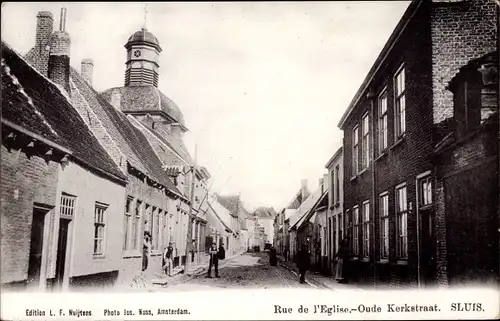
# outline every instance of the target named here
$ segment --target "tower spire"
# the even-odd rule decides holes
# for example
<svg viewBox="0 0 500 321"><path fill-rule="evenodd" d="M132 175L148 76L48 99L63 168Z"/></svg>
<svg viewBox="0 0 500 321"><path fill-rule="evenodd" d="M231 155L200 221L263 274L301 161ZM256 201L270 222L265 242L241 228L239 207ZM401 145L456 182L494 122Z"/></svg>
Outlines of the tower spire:
<svg viewBox="0 0 500 321"><path fill-rule="evenodd" d="M142 30L147 30L147 3L145 3L143 7L144 13L144 20Z"/></svg>

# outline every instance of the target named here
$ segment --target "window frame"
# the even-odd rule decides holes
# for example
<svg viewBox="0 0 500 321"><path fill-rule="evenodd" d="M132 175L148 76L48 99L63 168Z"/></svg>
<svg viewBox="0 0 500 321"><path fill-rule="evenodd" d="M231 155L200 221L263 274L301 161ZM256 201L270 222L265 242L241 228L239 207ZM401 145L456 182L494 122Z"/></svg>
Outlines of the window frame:
<svg viewBox="0 0 500 321"><path fill-rule="evenodd" d="M362 168L365 169L369 167L370 163L370 116L368 112L366 112L362 117L361 123L362 131L362 146L361 150L362 158Z"/></svg>
<svg viewBox="0 0 500 321"><path fill-rule="evenodd" d="M405 65L403 62L394 74L393 80L394 88L394 132L395 140L397 141L403 137L406 132L406 70ZM398 76L402 75L402 80L403 89L398 93L399 89L398 84ZM400 103L403 102L403 104ZM403 106L403 108L400 107Z"/></svg>
<svg viewBox="0 0 500 321"><path fill-rule="evenodd" d="M353 127L352 132L352 144L353 142L352 149L352 168L353 176L357 175L359 172L359 125L357 124Z"/></svg>
<svg viewBox="0 0 500 321"><path fill-rule="evenodd" d="M429 173L427 174L417 178L418 182L417 187L418 185L419 205L422 209L423 208L433 205L433 181L432 176L429 171ZM427 194L424 191L424 183L427 182L428 184ZM426 199L430 200L427 203L426 200ZM425 197L427 195L427 198Z"/></svg>
<svg viewBox="0 0 500 321"><path fill-rule="evenodd" d="M132 220L134 219L133 214L132 208L136 209L135 208L135 204L134 199L132 196L127 196L126 199L125 207L124 224L124 236L122 248L122 251L126 251L130 250L131 244L131 240L132 232L131 228Z"/></svg>
<svg viewBox="0 0 500 321"><path fill-rule="evenodd" d="M371 215L370 210L370 201L368 200L363 202L362 207L362 239L363 237L362 248L363 252L362 254L364 259L369 259L370 257L370 222L371 224L370 215Z"/></svg>
<svg viewBox="0 0 500 321"><path fill-rule="evenodd" d="M358 207L357 205L353 207L352 212L353 235L352 237L353 239L352 252L353 250L353 256L357 258L360 255L359 250L359 221L359 205Z"/></svg>
<svg viewBox="0 0 500 321"><path fill-rule="evenodd" d="M387 150L388 146L388 92L387 87L384 87L378 96L377 100L378 118L378 147L379 155L383 153ZM382 110L382 105L383 107L382 101L385 100L385 110ZM383 127L383 130L380 129Z"/></svg>
<svg viewBox="0 0 500 321"><path fill-rule="evenodd" d="M138 251L141 249L141 245L139 232L141 229L141 219L143 215L144 205L143 201L136 199L134 209L134 219L132 225L132 237L133 235L131 250Z"/></svg>
<svg viewBox="0 0 500 321"><path fill-rule="evenodd" d="M405 182L396 186L395 191L395 203L396 225L396 253L398 260L408 260L408 211L408 201L407 186ZM402 191L400 190L404 190L404 194L405 200L404 204L405 208L402 210L400 210L400 201L398 191Z"/></svg>
<svg viewBox="0 0 500 321"><path fill-rule="evenodd" d="M390 250L389 215L389 192L385 191L379 195L379 206L380 232L380 261L389 260ZM386 199L386 203L384 207L384 199Z"/></svg>
<svg viewBox="0 0 500 321"><path fill-rule="evenodd" d="M339 173L340 169L340 165L337 164L335 168L335 183L336 181L335 188L335 204L339 204L340 202L340 175Z"/></svg>
<svg viewBox="0 0 500 321"><path fill-rule="evenodd" d="M93 252L93 257L100 257L105 256L106 252L106 243L107 227L106 229L107 223L107 209L109 208L109 204L99 202L95 202L94 211L94 229ZM99 247L95 244L100 244L100 252L96 252ZM102 234L99 238L99 231L102 227ZM100 215L97 214L100 212Z"/></svg>
<svg viewBox="0 0 500 321"><path fill-rule="evenodd" d="M61 194L59 208L59 216L62 218L71 219L71 220L75 218L76 209L77 205L77 197L73 195L63 192Z"/></svg>

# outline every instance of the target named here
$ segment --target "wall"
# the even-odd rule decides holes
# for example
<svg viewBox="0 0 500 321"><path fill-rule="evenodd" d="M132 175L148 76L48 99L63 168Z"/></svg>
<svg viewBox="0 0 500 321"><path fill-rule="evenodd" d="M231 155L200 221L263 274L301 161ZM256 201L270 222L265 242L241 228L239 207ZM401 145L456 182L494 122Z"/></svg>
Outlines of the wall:
<svg viewBox="0 0 500 321"><path fill-rule="evenodd" d="M454 4L434 4L431 14L432 52L432 62L435 67L433 71L432 78L434 101L434 123L438 123L445 119L453 116L453 95L446 88L449 82L458 71L460 67L467 64L471 59L480 57L488 53L496 50L498 31L498 6L492 0L474 0L461 2Z"/></svg>
<svg viewBox="0 0 500 321"><path fill-rule="evenodd" d="M121 255L123 240L123 223L125 203L125 187L106 179L102 178L74 163L70 163L60 169L56 210L56 217L52 237L52 249L50 259L50 270L52 275L55 271L57 252L57 243L59 226L60 198L62 192L76 196L76 211L68 232L67 260L69 267L66 274L71 278L79 276L120 270L122 261ZM96 201L108 205L105 214L105 245L104 256L93 256L94 230L94 213Z"/></svg>
<svg viewBox="0 0 500 321"><path fill-rule="evenodd" d="M0 162L2 183L0 208L1 216L1 284L25 280L27 276L29 259L33 206L35 202L54 207L56 203L57 184L60 164L54 162L46 163L44 159L37 156L28 157L21 151L12 149L10 152L5 146L4 140L1 149L2 161ZM50 230L49 220L46 219L44 235ZM53 209L47 217L53 216Z"/></svg>
<svg viewBox="0 0 500 321"><path fill-rule="evenodd" d="M167 236L163 235L159 240L159 245L157 250L152 250L148 266L148 271L153 272L161 272L163 248L171 241L176 242L177 247L179 247L179 239L175 237L179 230L180 223L178 219L179 213L175 205L176 201L168 197L161 191L152 187L134 175L128 174L128 182L126 190L126 195L133 198L132 209L135 209L136 201L138 200L142 201L141 219L141 223L137 230L139 234L136 236L138 240L137 250L120 251L123 256L123 262L120 274L120 282L131 282L132 278L140 273L142 264L142 242L144 230L148 229L151 223L146 214L145 207L146 203L152 207L160 208L163 212L167 211ZM125 204L120 216L124 217ZM123 230L123 220L120 228ZM185 244L186 239L182 240ZM129 233L132 233L130 228Z"/></svg>

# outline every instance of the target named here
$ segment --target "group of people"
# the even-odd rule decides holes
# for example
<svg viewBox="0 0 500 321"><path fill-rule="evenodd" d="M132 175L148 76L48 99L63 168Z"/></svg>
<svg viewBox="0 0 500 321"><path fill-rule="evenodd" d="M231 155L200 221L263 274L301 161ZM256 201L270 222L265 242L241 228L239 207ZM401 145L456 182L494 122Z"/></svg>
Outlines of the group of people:
<svg viewBox="0 0 500 321"><path fill-rule="evenodd" d="M219 278L218 261L225 259L225 250L222 241L218 249L216 243L212 243L212 244L209 250L209 264L207 278L211 278L211 272L213 266L215 275L216 278ZM162 263L162 269L167 276L172 276L173 265L174 251L176 252L175 243L169 242L168 246L164 248ZM142 272L141 276L143 279L145 271L148 269L149 258L151 251L152 237L150 231L145 231L144 234L142 252ZM191 252L191 262L194 262L195 247L196 245L195 240L193 240L193 248Z"/></svg>
<svg viewBox="0 0 500 321"><path fill-rule="evenodd" d="M335 277L337 282L342 283L346 282L344 275L344 262L347 258L349 254L348 239L346 238L341 241L339 249L335 256L336 260L336 273ZM305 276L306 272L310 267L310 252L306 244L302 244L301 248L296 257L297 267L299 271L299 283L305 283Z"/></svg>

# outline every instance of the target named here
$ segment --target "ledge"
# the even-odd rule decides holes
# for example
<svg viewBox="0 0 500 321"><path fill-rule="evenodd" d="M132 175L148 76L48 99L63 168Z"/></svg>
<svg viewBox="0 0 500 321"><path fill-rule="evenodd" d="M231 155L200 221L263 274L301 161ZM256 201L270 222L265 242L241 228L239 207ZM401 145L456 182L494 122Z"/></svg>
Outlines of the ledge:
<svg viewBox="0 0 500 321"><path fill-rule="evenodd" d="M100 259L105 259L106 257L106 255L104 254L93 254L93 259L99 260Z"/></svg>
<svg viewBox="0 0 500 321"><path fill-rule="evenodd" d="M360 262L369 263L370 261L370 259L368 258L364 258L360 260L362 261Z"/></svg>
<svg viewBox="0 0 500 321"><path fill-rule="evenodd" d="M427 205L421 206L420 205L419 210L422 211L428 210L433 208L433 204L429 204Z"/></svg>
<svg viewBox="0 0 500 321"><path fill-rule="evenodd" d="M389 264L389 260L387 259L381 259L375 263L380 264L386 265Z"/></svg>
<svg viewBox="0 0 500 321"><path fill-rule="evenodd" d="M397 264L395 265L406 266L408 265L408 261L406 260L399 260L395 263Z"/></svg>
<svg viewBox="0 0 500 321"><path fill-rule="evenodd" d="M388 153L386 148L377 158L375 158L374 162L377 162L386 156L387 156Z"/></svg>
<svg viewBox="0 0 500 321"><path fill-rule="evenodd" d="M129 251L128 252L124 252L122 255L122 258L126 259L129 258L138 258L142 257L142 255L141 253L136 251L137 252L133 252Z"/></svg>
<svg viewBox="0 0 500 321"><path fill-rule="evenodd" d="M403 134L403 135L399 137L397 141L390 147L389 146L389 150L392 150L402 144L406 139L406 134Z"/></svg>

